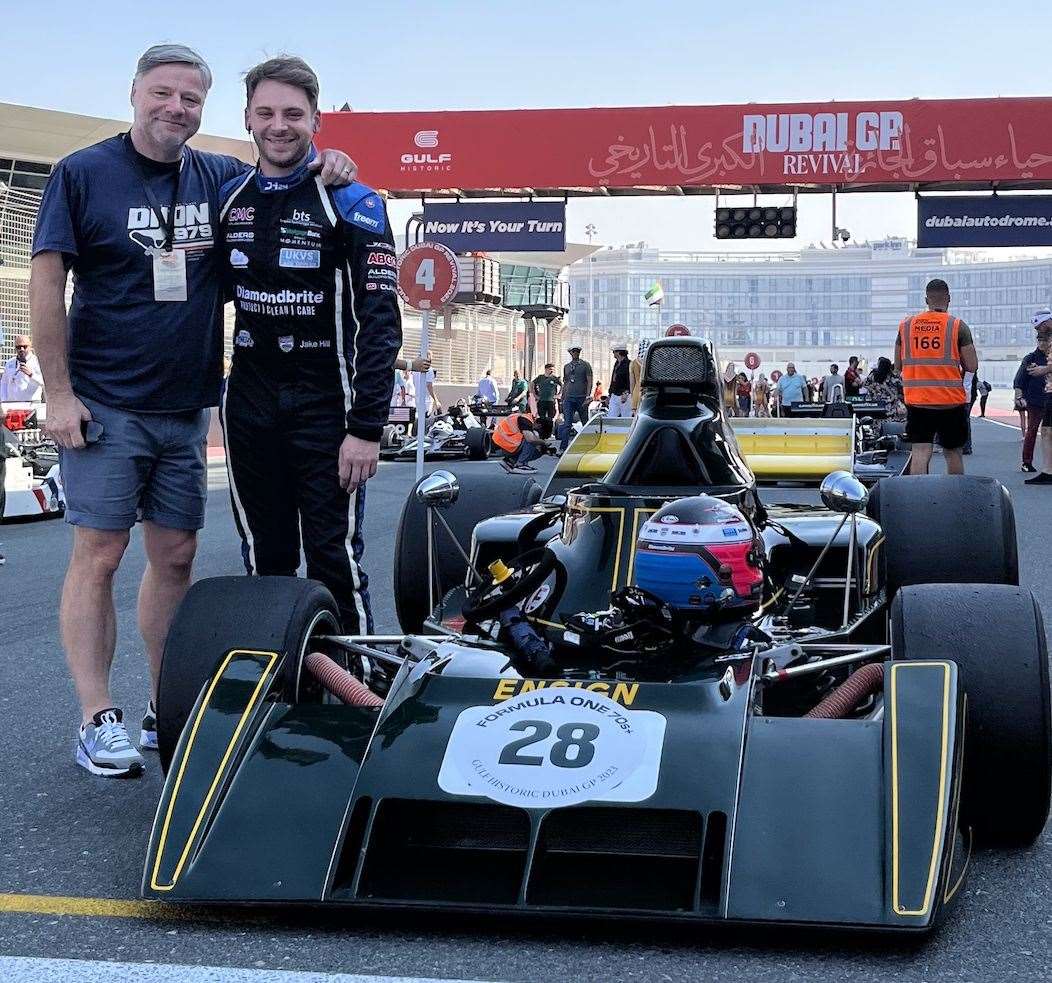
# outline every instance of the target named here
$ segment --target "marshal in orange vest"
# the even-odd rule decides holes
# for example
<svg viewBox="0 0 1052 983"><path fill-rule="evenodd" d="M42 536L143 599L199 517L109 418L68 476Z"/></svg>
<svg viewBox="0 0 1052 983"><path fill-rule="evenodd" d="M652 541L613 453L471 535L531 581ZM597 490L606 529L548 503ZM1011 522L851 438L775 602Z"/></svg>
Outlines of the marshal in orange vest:
<svg viewBox="0 0 1052 983"><path fill-rule="evenodd" d="M517 451L523 440L518 421L521 415L532 421L532 414L525 414L513 413L501 420L494 430L492 438L493 442L504 451L511 453Z"/></svg>
<svg viewBox="0 0 1052 983"><path fill-rule="evenodd" d="M960 363L960 319L940 311L927 311L904 319L899 326L899 349L901 357L904 398L908 406L945 406L962 405L967 402Z"/></svg>

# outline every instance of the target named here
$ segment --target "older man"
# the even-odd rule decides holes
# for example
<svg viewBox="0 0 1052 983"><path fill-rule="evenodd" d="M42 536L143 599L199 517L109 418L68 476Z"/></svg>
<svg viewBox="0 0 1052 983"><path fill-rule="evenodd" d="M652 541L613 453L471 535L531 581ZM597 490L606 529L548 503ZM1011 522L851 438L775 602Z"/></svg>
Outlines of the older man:
<svg viewBox="0 0 1052 983"><path fill-rule="evenodd" d="M779 378L777 385L780 406L785 410L795 403L807 401L807 383L803 376L798 374L794 362L788 362L786 368L786 373Z"/></svg>
<svg viewBox="0 0 1052 983"><path fill-rule="evenodd" d="M0 377L0 403L13 402L39 403L43 401L44 387L44 378L37 356L32 350L30 338L25 335L16 335L14 339L16 355L8 360Z"/></svg>
<svg viewBox="0 0 1052 983"><path fill-rule="evenodd" d="M80 150L59 162L51 176L42 201L34 239L30 293L33 333L48 382L48 429L57 442L74 542L60 606L61 635L83 715L74 760L94 775L137 776L144 767L108 687L117 630L111 583L128 544L130 529L141 517L147 562L139 594L139 624L150 665L154 698L164 643L172 617L189 584L198 531L204 523L208 408L218 403L222 371L222 311L217 234L220 186L250 169L233 158L191 150L186 143L198 130L212 75L200 55L181 44L151 47L139 60L131 89L133 121L130 131ZM315 164L324 181L353 179L353 161L331 151ZM152 697L143 718L141 744L156 747L155 711ZM67 317L63 295L69 270L76 274L73 301Z"/></svg>

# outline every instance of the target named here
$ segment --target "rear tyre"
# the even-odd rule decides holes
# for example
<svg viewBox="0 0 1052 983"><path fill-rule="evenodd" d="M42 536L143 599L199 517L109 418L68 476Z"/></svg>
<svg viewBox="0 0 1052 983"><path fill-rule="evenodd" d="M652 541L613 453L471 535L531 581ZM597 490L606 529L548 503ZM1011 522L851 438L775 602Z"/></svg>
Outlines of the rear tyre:
<svg viewBox="0 0 1052 983"><path fill-rule="evenodd" d="M295 701L300 664L307 643L313 635L341 633L336 603L327 588L314 581L290 577L241 577L208 578L192 585L176 613L166 641L160 675L157 706L158 749L163 772L167 773L181 734L202 689L226 654L236 649L279 653L283 658L278 685L285 700Z"/></svg>
<svg viewBox="0 0 1052 983"><path fill-rule="evenodd" d="M415 485L405 500L395 538L393 584L396 612L401 629L407 633L419 633L431 611L427 588L428 544L426 508L416 500ZM471 535L478 521L513 510L522 498L524 484L533 480L505 475L497 468L498 474L472 473L470 484L463 483L459 500L442 513L465 551L470 553ZM443 593L466 580L467 565L441 524L435 522L439 582Z"/></svg>
<svg viewBox="0 0 1052 983"><path fill-rule="evenodd" d="M866 511L881 524L886 540L881 550L888 596L903 587L915 584L1019 584L1019 575L1014 512L1007 490L993 478L978 476L931 475L884 478L872 488Z"/></svg>
<svg viewBox="0 0 1052 983"><path fill-rule="evenodd" d="M916 585L902 588L891 607L891 641L894 659L920 660L943 659L956 663L967 698L961 814L980 840L988 845L1025 846L1038 838L1048 818L1052 767L1052 725L1050 721L1049 665L1043 622L1037 602L1028 589L1004 585Z"/></svg>
<svg viewBox="0 0 1052 983"><path fill-rule="evenodd" d="M489 457L492 442L489 432L484 428L479 427L466 430L466 443L469 460L484 460Z"/></svg>

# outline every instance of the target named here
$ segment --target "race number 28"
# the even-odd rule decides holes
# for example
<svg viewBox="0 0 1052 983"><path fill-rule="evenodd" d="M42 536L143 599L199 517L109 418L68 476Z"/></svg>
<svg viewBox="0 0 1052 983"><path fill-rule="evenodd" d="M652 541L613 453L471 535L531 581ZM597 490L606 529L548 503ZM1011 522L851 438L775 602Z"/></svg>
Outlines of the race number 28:
<svg viewBox="0 0 1052 983"><path fill-rule="evenodd" d="M579 768L589 765L595 754L595 741L600 732L599 726L588 723L570 723L561 724L556 733L557 739L548 752L548 760L558 768ZM544 755L525 755L521 753L524 749L547 739L552 734L552 725L545 721L525 720L511 724L510 731L530 732L527 736L512 741L503 748L499 758L499 764L506 765L542 766L545 761Z"/></svg>

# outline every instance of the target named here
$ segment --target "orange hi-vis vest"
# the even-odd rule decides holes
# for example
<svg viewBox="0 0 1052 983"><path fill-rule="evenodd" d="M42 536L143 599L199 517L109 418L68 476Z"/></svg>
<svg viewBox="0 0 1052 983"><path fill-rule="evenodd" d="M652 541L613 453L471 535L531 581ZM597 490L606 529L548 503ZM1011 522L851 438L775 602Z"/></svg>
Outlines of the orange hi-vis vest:
<svg viewBox="0 0 1052 983"><path fill-rule="evenodd" d="M519 417L526 414L513 413L501 420L494 430L492 438L493 442L504 451L511 453L517 451L522 442L523 437L518 424Z"/></svg>
<svg viewBox="0 0 1052 983"><path fill-rule="evenodd" d="M927 311L904 319L899 326L899 347L901 356L904 399L908 406L933 406L964 405L967 401L960 364L959 333L960 320L945 312Z"/></svg>

